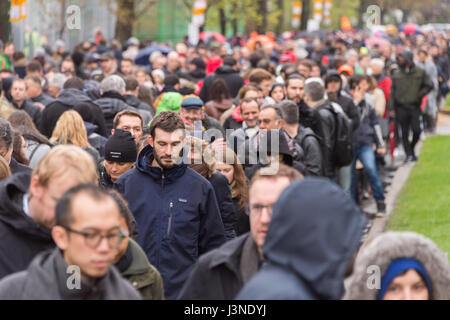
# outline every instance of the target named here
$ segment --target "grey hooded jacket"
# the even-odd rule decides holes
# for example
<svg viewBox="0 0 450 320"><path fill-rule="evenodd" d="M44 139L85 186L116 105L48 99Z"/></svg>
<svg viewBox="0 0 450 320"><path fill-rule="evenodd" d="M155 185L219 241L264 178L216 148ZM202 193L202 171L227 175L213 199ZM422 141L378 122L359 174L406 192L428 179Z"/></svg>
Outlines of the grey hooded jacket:
<svg viewBox="0 0 450 320"><path fill-rule="evenodd" d="M369 278L375 274L372 272L368 272L370 266L378 266L380 269L380 276L382 277L391 263L398 258L413 258L419 261L425 268L431 280L432 290L431 298L435 300L446 300L450 299L450 267L448 261L447 255L442 252L434 242L420 234L409 232L394 232L390 231L382 234L373 239L368 245L361 250L355 262L353 273L346 281L346 293L343 299L350 300L376 300L378 289L373 289L367 285Z"/></svg>

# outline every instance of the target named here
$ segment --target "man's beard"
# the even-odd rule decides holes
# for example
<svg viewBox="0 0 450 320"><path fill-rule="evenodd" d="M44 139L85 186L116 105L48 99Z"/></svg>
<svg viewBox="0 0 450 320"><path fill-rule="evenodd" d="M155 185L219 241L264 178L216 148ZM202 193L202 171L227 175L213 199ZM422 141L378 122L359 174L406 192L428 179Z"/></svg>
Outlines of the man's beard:
<svg viewBox="0 0 450 320"><path fill-rule="evenodd" d="M154 157L156 161L159 165L162 168L166 170L170 169L181 163L182 157L181 159L181 154L180 152L180 157L177 157L171 156L172 162L171 164L164 163L160 156L155 152L154 153Z"/></svg>
<svg viewBox="0 0 450 320"><path fill-rule="evenodd" d="M327 92L328 100L332 102L338 102L338 96L337 92Z"/></svg>

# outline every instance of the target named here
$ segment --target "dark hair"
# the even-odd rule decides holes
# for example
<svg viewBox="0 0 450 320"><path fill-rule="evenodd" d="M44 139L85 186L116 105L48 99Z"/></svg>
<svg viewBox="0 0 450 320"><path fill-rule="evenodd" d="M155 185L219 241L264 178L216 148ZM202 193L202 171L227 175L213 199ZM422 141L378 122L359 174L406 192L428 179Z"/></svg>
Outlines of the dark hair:
<svg viewBox="0 0 450 320"><path fill-rule="evenodd" d="M12 127L10 123L6 119L0 118L0 142L4 141L6 149L8 150L10 149L14 139L14 132Z"/></svg>
<svg viewBox="0 0 450 320"><path fill-rule="evenodd" d="M248 91L254 91L258 92L259 90L257 86L250 84L246 84L248 85L244 85L239 91L238 94L239 100L243 100Z"/></svg>
<svg viewBox="0 0 450 320"><path fill-rule="evenodd" d="M266 104L260 107L260 111L262 111L266 109L273 109L276 113L276 120L282 119L282 115L281 110L278 105L274 104Z"/></svg>
<svg viewBox="0 0 450 320"><path fill-rule="evenodd" d="M15 129L14 134L13 150L12 157L19 163L28 166L29 164L29 159L24 155L21 152L22 145L25 143L22 139L23 138L22 133Z"/></svg>
<svg viewBox="0 0 450 320"><path fill-rule="evenodd" d="M64 84L64 89L71 89L69 88L76 89L82 91L84 88L84 84L82 79L77 77L75 77L68 79Z"/></svg>
<svg viewBox="0 0 450 320"><path fill-rule="evenodd" d="M109 194L115 201L119 208L119 212L120 214L125 220L129 234L129 235L133 235L135 233L136 229L136 222L133 215L128 207L127 202L119 192L111 189L106 191L109 193Z"/></svg>
<svg viewBox="0 0 450 320"><path fill-rule="evenodd" d="M130 62L134 65L135 64L133 59L127 58L123 58L121 62L123 61L127 61Z"/></svg>
<svg viewBox="0 0 450 320"><path fill-rule="evenodd" d="M286 88L289 87L289 83L290 81L295 79L304 81L305 79L306 78L301 75L297 73L293 73L295 74L292 74L287 78L286 83Z"/></svg>
<svg viewBox="0 0 450 320"><path fill-rule="evenodd" d="M305 90L304 88L305 95L308 95L311 99L314 102L318 101L324 98L325 92L325 90L323 86L319 83L315 81L314 81L305 85Z"/></svg>
<svg viewBox="0 0 450 320"><path fill-rule="evenodd" d="M30 72L41 72L42 70L42 66L40 62L36 60L31 60L33 61L29 62L26 68L27 73Z"/></svg>
<svg viewBox="0 0 450 320"><path fill-rule="evenodd" d="M231 56L228 55L223 57L223 64L231 67L235 66L237 63L236 59L235 59Z"/></svg>
<svg viewBox="0 0 450 320"><path fill-rule="evenodd" d="M251 68L256 68L259 61L263 59L264 58L262 54L260 52L256 51L250 55L249 59L251 66Z"/></svg>
<svg viewBox="0 0 450 320"><path fill-rule="evenodd" d="M124 78L125 82L125 90L128 91L134 91L139 87L139 83L136 78L137 77L132 76L128 76Z"/></svg>
<svg viewBox="0 0 450 320"><path fill-rule="evenodd" d="M39 76L35 75L29 75L25 77L25 80L30 80L40 87L41 87L42 83L41 85L41 78Z"/></svg>
<svg viewBox="0 0 450 320"><path fill-rule="evenodd" d="M31 117L25 111L21 110L16 110L9 116L8 120L14 129L20 131L25 140L30 140L40 143L38 144L43 144L52 145L47 138L39 132L34 123Z"/></svg>
<svg viewBox="0 0 450 320"><path fill-rule="evenodd" d="M173 132L179 129L185 129L184 123L181 117L177 113L169 111L165 111L167 112L162 112L157 116L153 119L150 128L150 135L155 139L155 132L157 128L159 128L167 132Z"/></svg>
<svg viewBox="0 0 450 320"><path fill-rule="evenodd" d="M281 117L286 123L290 125L297 124L299 119L299 109L296 103L290 100L284 100L278 104L279 108L281 111Z"/></svg>
<svg viewBox="0 0 450 320"><path fill-rule="evenodd" d="M114 204L116 202L112 196L106 191L102 189L98 186L93 184L82 184L68 190L58 201L55 210L55 225L65 227L69 227L72 222L73 224L74 218L72 215L72 207L74 199L80 194L84 194L88 196L92 199L97 201L101 201L109 199L114 200ZM119 210L120 212L120 207L116 204Z"/></svg>
<svg viewBox="0 0 450 320"><path fill-rule="evenodd" d="M164 84L165 86L169 86L173 87L178 84L180 84L180 80L178 76L177 75L169 74L164 79Z"/></svg>
<svg viewBox="0 0 450 320"><path fill-rule="evenodd" d="M210 94L211 100L220 102L224 99L228 99L231 98L227 85L224 79L222 78L217 78L212 84L210 91Z"/></svg>
<svg viewBox="0 0 450 320"><path fill-rule="evenodd" d="M359 84L364 80L366 80L365 76L364 75L356 74L352 76L348 79L348 85L350 90L352 90L356 89Z"/></svg>
<svg viewBox="0 0 450 320"><path fill-rule="evenodd" d="M113 129L116 129L120 123L120 118L125 115L128 116L139 118L141 122L141 127L143 128L144 125L142 116L141 115L141 114L135 111L126 109L117 113L113 120Z"/></svg>
<svg viewBox="0 0 450 320"><path fill-rule="evenodd" d="M298 64L299 67L301 65L306 67L310 70L312 70L313 64L313 62L312 61L308 59L303 59L305 60L301 60Z"/></svg>
<svg viewBox="0 0 450 320"><path fill-rule="evenodd" d="M145 82L139 86L138 95L138 99L143 102L148 104L151 108L153 108L154 100L153 92L153 88L148 85L147 86Z"/></svg>

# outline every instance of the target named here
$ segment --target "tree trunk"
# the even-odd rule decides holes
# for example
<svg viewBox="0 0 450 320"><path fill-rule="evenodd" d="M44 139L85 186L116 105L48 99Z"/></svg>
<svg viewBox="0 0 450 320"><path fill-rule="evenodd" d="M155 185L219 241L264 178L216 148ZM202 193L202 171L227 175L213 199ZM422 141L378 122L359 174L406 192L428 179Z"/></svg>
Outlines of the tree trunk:
<svg viewBox="0 0 450 320"><path fill-rule="evenodd" d="M115 34L115 38L119 40L122 43L132 37L133 29L136 20L135 11L135 5L134 0L118 0L117 20Z"/></svg>
<svg viewBox="0 0 450 320"><path fill-rule="evenodd" d="M276 33L279 35L283 32L284 28L284 1L282 0L278 0L277 3L278 8L281 12L281 13L277 26Z"/></svg>
<svg viewBox="0 0 450 320"><path fill-rule="evenodd" d="M238 32L238 18L237 20L238 12L238 5L237 3L233 1L232 5L232 9L231 9L233 13L232 15L233 17L232 22L233 36L236 36Z"/></svg>
<svg viewBox="0 0 450 320"><path fill-rule="evenodd" d="M226 28L227 22L225 14L225 12L224 8L220 8L219 10L220 18L220 23L221 33L224 35L226 35Z"/></svg>
<svg viewBox="0 0 450 320"><path fill-rule="evenodd" d="M305 30L307 29L307 25L310 14L311 4L311 0L304 0L303 3L302 13L301 17L301 21L300 30Z"/></svg>
<svg viewBox="0 0 450 320"><path fill-rule="evenodd" d="M9 17L10 1L0 1L0 38L5 44L9 39L8 40L9 32Z"/></svg>

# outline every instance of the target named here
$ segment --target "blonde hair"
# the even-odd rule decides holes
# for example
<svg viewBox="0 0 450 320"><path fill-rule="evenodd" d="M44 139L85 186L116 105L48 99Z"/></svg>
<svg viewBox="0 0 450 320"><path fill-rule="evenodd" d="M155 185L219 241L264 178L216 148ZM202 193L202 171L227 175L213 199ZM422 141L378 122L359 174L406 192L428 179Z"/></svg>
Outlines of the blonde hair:
<svg viewBox="0 0 450 320"><path fill-rule="evenodd" d="M88 183L98 185L98 181L99 181L96 164L92 156L82 149L80 147L67 145L60 145L53 148L44 156L35 169L32 174L33 177L37 175L39 183L45 188L52 177L59 176L70 170L76 171L76 177L81 185Z"/></svg>
<svg viewBox="0 0 450 320"><path fill-rule="evenodd" d="M12 175L11 174L10 168L6 160L1 156L0 157L0 181L5 179Z"/></svg>
<svg viewBox="0 0 450 320"><path fill-rule="evenodd" d="M88 141L86 129L82 118L78 112L71 110L64 112L58 120L54 129L51 137L50 142L57 144L72 144L76 146L83 147L91 147Z"/></svg>

